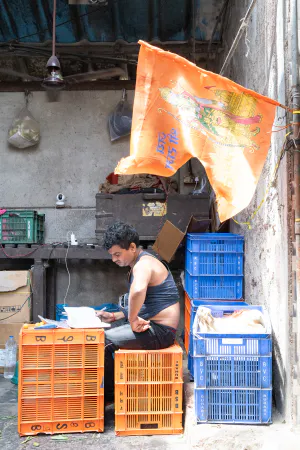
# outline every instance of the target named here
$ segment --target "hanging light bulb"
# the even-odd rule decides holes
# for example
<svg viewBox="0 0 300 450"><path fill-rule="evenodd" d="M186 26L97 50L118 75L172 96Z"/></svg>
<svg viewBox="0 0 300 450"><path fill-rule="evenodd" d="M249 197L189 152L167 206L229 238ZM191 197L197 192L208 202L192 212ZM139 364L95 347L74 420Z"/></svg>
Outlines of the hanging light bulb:
<svg viewBox="0 0 300 450"><path fill-rule="evenodd" d="M61 72L61 68L60 63L58 59L55 54L56 28L56 0L53 0L53 21L52 44L52 55L49 59L46 66L47 67L48 75L42 82L42 86L47 89L55 89L57 90L62 89L66 86Z"/></svg>
<svg viewBox="0 0 300 450"><path fill-rule="evenodd" d="M48 75L43 81L41 85L47 89L62 89L65 87L65 83L61 72L61 68L60 63L58 59L55 55L52 55L49 59L47 63L47 67Z"/></svg>

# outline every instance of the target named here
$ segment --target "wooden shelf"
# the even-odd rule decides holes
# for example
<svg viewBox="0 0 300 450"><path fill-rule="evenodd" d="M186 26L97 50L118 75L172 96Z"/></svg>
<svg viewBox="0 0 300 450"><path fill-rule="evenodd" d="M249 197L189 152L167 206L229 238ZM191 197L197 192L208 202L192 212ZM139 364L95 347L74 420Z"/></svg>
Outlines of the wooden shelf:
<svg viewBox="0 0 300 450"><path fill-rule="evenodd" d="M81 246L70 246L69 248L62 245L57 246L53 246L50 244L46 244L41 246L35 245L31 245L31 247L23 245L19 245L14 247L8 245L0 247L0 258L27 259L52 260L65 258L67 254L67 259L84 259L107 260L111 259L111 256L100 246L92 247L87 245Z"/></svg>

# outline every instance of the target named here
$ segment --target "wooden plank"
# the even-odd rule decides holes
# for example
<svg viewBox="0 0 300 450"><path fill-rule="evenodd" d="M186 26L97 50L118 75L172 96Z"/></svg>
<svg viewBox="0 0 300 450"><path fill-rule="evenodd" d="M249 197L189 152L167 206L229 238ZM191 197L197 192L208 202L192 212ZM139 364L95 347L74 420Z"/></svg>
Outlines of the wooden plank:
<svg viewBox="0 0 300 450"><path fill-rule="evenodd" d="M78 246L70 246L67 254L67 248L62 246L53 248L51 244L29 249L4 247L5 254L0 246L0 258L7 258L6 254L10 257L14 258L27 259L42 259L47 260L59 259L66 258L66 253L69 260L70 259L83 259L106 260L111 259L111 257L106 250L99 246L92 248L89 246L80 247Z"/></svg>
<svg viewBox="0 0 300 450"><path fill-rule="evenodd" d="M97 81L91 81L87 82L77 83L68 84L65 89L67 91L89 91L100 90L98 91L107 90L121 90L124 88L127 90L135 90L135 80L99 80ZM0 92L24 92L24 90L35 91L45 91L40 82L22 82L18 81L14 82L4 82L0 81Z"/></svg>
<svg viewBox="0 0 300 450"><path fill-rule="evenodd" d="M5 252L10 258L7 257L0 248L0 260L15 261L15 264L19 264L20 260L39 260L52 261L58 259L64 259L67 255L67 259L77 259L82 260L86 259L95 260L102 260L111 261L111 257L109 253L100 246L92 248L89 246L80 247L76 246L70 247L67 254L67 247L59 247L53 248L52 245L45 245L37 248L38 249L30 248L26 249L22 248L11 248L5 247ZM174 267L182 268L182 257L178 251L172 264ZM148 246L147 251L156 255L152 248Z"/></svg>

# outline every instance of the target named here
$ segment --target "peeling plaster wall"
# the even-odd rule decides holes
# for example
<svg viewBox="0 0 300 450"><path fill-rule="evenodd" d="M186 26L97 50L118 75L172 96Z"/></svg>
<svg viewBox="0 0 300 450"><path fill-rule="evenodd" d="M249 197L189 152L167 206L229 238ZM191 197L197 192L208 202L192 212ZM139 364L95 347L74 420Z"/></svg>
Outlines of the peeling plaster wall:
<svg viewBox="0 0 300 450"><path fill-rule="evenodd" d="M288 179L289 166L287 155L281 162L277 180L271 187L264 203L251 221L251 230L245 225L238 225L232 222L231 231L245 235L245 300L251 304L260 304L266 307L270 315L273 328L273 341L274 353L273 376L274 398L276 407L287 419L291 419L291 352L290 339L291 325L290 321L291 307L289 284L290 255L289 250L289 229L290 197ZM286 51L287 41L287 13L288 2L267 0L257 3L252 13L247 32L242 38L224 75L242 85L285 104L289 101L286 94L288 87L285 77L288 55ZM273 133L270 150L254 196L249 206L236 217L239 222L245 222L259 206L265 195L272 178L284 140L285 132ZM239 0L232 0L224 37L224 50L220 63L220 69L226 56L249 6L251 1ZM285 110L278 108L275 124L285 125Z"/></svg>

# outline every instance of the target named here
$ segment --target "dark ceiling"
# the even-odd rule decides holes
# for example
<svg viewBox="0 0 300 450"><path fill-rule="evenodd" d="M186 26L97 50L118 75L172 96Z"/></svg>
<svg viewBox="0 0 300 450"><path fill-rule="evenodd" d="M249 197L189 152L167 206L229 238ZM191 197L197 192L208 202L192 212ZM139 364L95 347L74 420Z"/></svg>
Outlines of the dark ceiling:
<svg viewBox="0 0 300 450"><path fill-rule="evenodd" d="M93 69L129 63L129 76L134 77L139 48L137 41L141 39L179 54L199 64L208 59L213 60L218 51L220 51L223 21L220 16L220 10L224 12L229 0L100 0L105 3L93 6L85 5L70 5L67 0L57 0L56 31L57 52L66 73L86 71L89 64L93 64ZM1 0L0 5L0 66L20 70L20 65L31 74L41 74L44 70L45 62L51 54L53 1L44 0ZM208 48L210 44L210 57L208 58Z"/></svg>

